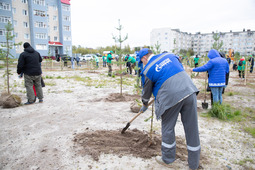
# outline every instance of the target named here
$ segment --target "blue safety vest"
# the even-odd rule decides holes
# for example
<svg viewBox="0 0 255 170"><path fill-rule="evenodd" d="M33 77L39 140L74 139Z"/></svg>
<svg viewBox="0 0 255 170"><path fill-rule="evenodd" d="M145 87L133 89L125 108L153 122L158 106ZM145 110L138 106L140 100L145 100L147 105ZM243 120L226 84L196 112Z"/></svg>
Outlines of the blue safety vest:
<svg viewBox="0 0 255 170"><path fill-rule="evenodd" d="M145 76L149 78L151 81L155 83L153 88L153 92L152 92L155 98L156 98L158 92L163 83L168 79L174 75L182 71L184 71L184 69L182 65L179 61L178 55L177 57L176 55L169 53L164 53L152 57L149 62L148 62L144 68L141 73L142 77L142 82L144 87ZM173 88L177 88L179 87L175 87Z"/></svg>

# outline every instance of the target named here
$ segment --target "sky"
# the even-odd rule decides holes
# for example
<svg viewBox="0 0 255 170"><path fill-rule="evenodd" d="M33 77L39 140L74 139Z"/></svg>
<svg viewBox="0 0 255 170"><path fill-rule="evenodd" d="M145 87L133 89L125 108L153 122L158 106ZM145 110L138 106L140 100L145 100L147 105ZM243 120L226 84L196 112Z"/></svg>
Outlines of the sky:
<svg viewBox="0 0 255 170"><path fill-rule="evenodd" d="M119 25L119 19L122 26L121 35L122 39L128 34L128 39L122 43L122 47L128 45L132 48L138 46L150 45L150 32L156 28L163 28L180 29L181 32L187 32L193 34L197 32L206 33L216 32L243 31L243 28L255 31L255 0L70 0L71 8L72 44L76 46L79 45L86 48L93 48L111 46L116 44L112 36L119 36L118 30L116 29Z"/></svg>

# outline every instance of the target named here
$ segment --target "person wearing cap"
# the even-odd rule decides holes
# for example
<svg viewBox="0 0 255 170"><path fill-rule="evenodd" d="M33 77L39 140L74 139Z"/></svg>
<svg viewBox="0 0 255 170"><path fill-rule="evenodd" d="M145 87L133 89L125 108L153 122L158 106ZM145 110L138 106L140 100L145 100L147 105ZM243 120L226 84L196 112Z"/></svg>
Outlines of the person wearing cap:
<svg viewBox="0 0 255 170"><path fill-rule="evenodd" d="M111 64L113 57L112 58L113 51L110 51L110 53L108 53L107 58L108 72L108 76L112 76L112 64Z"/></svg>
<svg viewBox="0 0 255 170"><path fill-rule="evenodd" d="M238 64L238 68L237 69L239 73L239 77L240 79L244 79L245 75L245 66L246 64L245 57L243 57L239 60Z"/></svg>
<svg viewBox="0 0 255 170"><path fill-rule="evenodd" d="M181 113L181 118L184 128L186 139L188 154L188 164L190 169L197 169L199 165L201 147L199 138L197 114L197 100L196 96L199 91L198 90L192 81L190 77L185 71L177 55L169 53L164 53L149 57L152 55L152 51L147 48L143 48L139 53L139 59L145 66L141 73L143 84L142 99L143 105L140 111L145 112L148 107L148 103L153 93L155 100L155 113L157 119L161 119L162 135L162 141L161 146L162 156L156 156L156 161L164 166L171 167L171 163L175 162L176 149L175 130L174 130L179 113Z"/></svg>
<svg viewBox="0 0 255 170"><path fill-rule="evenodd" d="M192 69L191 70L191 71L196 72L203 72L208 71L208 83L212 93L213 97L213 103L217 103L218 101L221 105L223 100L222 97L223 88L226 86L226 76L228 72L229 74L229 65L226 59L221 57L218 51L214 49L213 49L208 52L208 57L210 60L204 65L203 66Z"/></svg>
<svg viewBox="0 0 255 170"><path fill-rule="evenodd" d="M43 93L41 83L41 76L42 72L41 67L42 58L40 54L32 48L30 44L27 42L26 42L23 44L24 50L25 51L21 53L18 60L17 71L17 73L20 75L23 71L24 75L25 84L27 96L28 101L24 104L26 105L33 104L35 101L35 97L36 97L33 90L33 84L35 87L36 92L39 100L39 104L43 102Z"/></svg>
<svg viewBox="0 0 255 170"><path fill-rule="evenodd" d="M194 59L195 68L198 67L199 58L197 54Z"/></svg>

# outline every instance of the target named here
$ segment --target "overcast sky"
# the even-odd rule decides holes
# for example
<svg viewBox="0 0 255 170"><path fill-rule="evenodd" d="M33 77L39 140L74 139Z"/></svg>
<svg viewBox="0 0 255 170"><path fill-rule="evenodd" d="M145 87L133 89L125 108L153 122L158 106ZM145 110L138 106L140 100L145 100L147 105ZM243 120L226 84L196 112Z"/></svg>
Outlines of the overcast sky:
<svg viewBox="0 0 255 170"><path fill-rule="evenodd" d="M122 32L122 38L128 33L128 39L122 44L125 45L129 44L131 47L147 45L150 45L150 32L154 29L168 27L174 29L179 29L183 32L194 33L198 32L205 33L210 33L213 31L223 32L236 31L242 31L243 28L255 31L255 0L124 0L71 0L71 13L72 35L72 41L73 45L78 46L94 48L99 47L104 47L114 45L115 41L112 39L112 35L117 36L118 18L123 27Z"/></svg>

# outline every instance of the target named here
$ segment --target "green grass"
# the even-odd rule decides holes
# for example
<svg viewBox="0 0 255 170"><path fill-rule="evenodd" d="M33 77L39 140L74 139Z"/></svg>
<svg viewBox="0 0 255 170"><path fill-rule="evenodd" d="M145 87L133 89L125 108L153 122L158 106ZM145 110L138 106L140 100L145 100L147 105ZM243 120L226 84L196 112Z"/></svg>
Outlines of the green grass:
<svg viewBox="0 0 255 170"><path fill-rule="evenodd" d="M250 134L254 137L255 137L255 128L253 127L245 127L244 130Z"/></svg>
<svg viewBox="0 0 255 170"><path fill-rule="evenodd" d="M225 93L225 95L230 96L239 95L241 93L237 92L230 91L230 92Z"/></svg>
<svg viewBox="0 0 255 170"><path fill-rule="evenodd" d="M206 113L202 113L201 116L204 117L215 117L221 120L226 121L239 122L243 124L244 122L245 126L242 126L244 131L255 137L255 130L254 126L250 126L249 123L249 121L254 121L255 119L255 111L251 108L246 108L241 110L237 110L229 105L227 104L221 104L217 103L213 105L213 107Z"/></svg>
<svg viewBox="0 0 255 170"><path fill-rule="evenodd" d="M56 82L51 82L53 81L49 82L45 82L45 85L48 86L56 86Z"/></svg>
<svg viewBox="0 0 255 170"><path fill-rule="evenodd" d="M70 90L64 90L65 93L72 93L74 91Z"/></svg>
<svg viewBox="0 0 255 170"><path fill-rule="evenodd" d="M253 164L254 162L254 160L250 158L246 158L244 159L239 161L238 164L242 166L246 164L248 162L249 162Z"/></svg>
<svg viewBox="0 0 255 170"><path fill-rule="evenodd" d="M52 76L45 75L47 76L43 77L43 79L54 79L54 77Z"/></svg>

